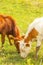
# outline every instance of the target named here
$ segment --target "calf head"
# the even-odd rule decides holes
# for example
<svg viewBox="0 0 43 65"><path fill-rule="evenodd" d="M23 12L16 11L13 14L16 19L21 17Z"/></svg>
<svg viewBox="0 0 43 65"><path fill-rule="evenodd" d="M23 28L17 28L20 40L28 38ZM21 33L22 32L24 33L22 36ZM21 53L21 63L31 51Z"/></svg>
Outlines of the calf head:
<svg viewBox="0 0 43 65"><path fill-rule="evenodd" d="M25 35L23 35L19 38L18 36L18 38L14 38L14 43L19 54L20 52L20 41L23 40Z"/></svg>
<svg viewBox="0 0 43 65"><path fill-rule="evenodd" d="M18 41L19 47L20 55L22 58L26 58L29 53L29 51L31 47L30 42L29 43L29 44L24 42L24 40L20 40L22 41Z"/></svg>

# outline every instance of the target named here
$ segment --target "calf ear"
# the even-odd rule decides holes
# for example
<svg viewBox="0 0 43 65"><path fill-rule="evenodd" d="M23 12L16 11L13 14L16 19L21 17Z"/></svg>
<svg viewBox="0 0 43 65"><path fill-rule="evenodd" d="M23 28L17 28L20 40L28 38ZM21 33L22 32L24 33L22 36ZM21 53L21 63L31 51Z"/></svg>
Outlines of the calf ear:
<svg viewBox="0 0 43 65"><path fill-rule="evenodd" d="M26 37L25 36L25 35L26 34L22 35L22 38Z"/></svg>
<svg viewBox="0 0 43 65"><path fill-rule="evenodd" d="M17 37L9 36L9 38L15 40L19 40L19 38Z"/></svg>
<svg viewBox="0 0 43 65"><path fill-rule="evenodd" d="M15 38L11 35L9 35L10 40L11 39L13 39Z"/></svg>
<svg viewBox="0 0 43 65"><path fill-rule="evenodd" d="M21 41L17 41L19 45L20 42Z"/></svg>
<svg viewBox="0 0 43 65"><path fill-rule="evenodd" d="M30 44L26 44L26 47L30 47Z"/></svg>

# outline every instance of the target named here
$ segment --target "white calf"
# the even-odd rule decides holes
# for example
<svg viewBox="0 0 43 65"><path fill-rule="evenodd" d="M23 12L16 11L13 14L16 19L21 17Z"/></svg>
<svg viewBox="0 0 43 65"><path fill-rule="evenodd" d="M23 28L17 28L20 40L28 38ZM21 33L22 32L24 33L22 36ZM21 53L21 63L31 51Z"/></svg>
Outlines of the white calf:
<svg viewBox="0 0 43 65"><path fill-rule="evenodd" d="M27 57L27 56L29 53L29 51L31 47L32 40L37 40L36 53L37 56L38 52L38 51L41 44L41 42L43 38L43 17L39 18L36 18L29 26L27 31L23 40L19 41L19 46L20 52L20 56L23 58Z"/></svg>

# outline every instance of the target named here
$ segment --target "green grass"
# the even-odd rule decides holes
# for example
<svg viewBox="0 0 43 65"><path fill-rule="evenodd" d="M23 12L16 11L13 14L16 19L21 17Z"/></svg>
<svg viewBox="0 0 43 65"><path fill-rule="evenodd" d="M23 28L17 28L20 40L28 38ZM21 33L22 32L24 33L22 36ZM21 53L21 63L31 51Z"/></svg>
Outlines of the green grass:
<svg viewBox="0 0 43 65"><path fill-rule="evenodd" d="M18 27L20 28L20 31L22 35L23 33L26 33L28 25L36 18L38 17L42 17L43 16L43 1L42 0L36 0L36 1L35 0L0 0L0 14L9 15L12 16L16 20L16 23L17 23ZM32 44L32 48L31 47L30 54L27 56L27 58L23 59L20 57L20 55L17 53L17 50L16 50L15 46L10 46L8 39L6 38L6 40L4 45L4 49L2 49L0 48L0 65L40 65L40 64L43 65L43 45L42 44L40 50L39 50L39 55L37 60L34 60L34 55L35 55L35 47L36 47L36 42L33 42L33 44ZM1 47L1 37L0 37L0 47ZM43 43L43 42L42 43ZM42 61L42 62L41 61ZM41 63L42 63L42 64Z"/></svg>

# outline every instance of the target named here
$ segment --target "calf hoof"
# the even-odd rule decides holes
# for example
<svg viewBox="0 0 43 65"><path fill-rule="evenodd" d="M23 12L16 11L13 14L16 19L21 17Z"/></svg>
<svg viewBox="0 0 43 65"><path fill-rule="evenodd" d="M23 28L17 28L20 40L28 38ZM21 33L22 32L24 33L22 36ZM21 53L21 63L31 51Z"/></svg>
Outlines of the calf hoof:
<svg viewBox="0 0 43 65"><path fill-rule="evenodd" d="M3 51L4 48L5 47L1 47Z"/></svg>
<svg viewBox="0 0 43 65"><path fill-rule="evenodd" d="M20 53L19 50L18 53Z"/></svg>
<svg viewBox="0 0 43 65"><path fill-rule="evenodd" d="M13 45L11 44L10 44L11 46Z"/></svg>
<svg viewBox="0 0 43 65"><path fill-rule="evenodd" d="M35 55L34 58L36 61L38 59L38 55Z"/></svg>
<svg viewBox="0 0 43 65"><path fill-rule="evenodd" d="M11 46L14 44L10 43Z"/></svg>
<svg viewBox="0 0 43 65"><path fill-rule="evenodd" d="M1 47L2 51L4 48L3 44Z"/></svg>

